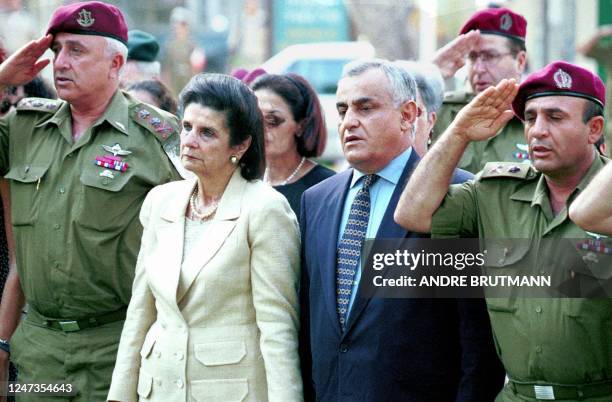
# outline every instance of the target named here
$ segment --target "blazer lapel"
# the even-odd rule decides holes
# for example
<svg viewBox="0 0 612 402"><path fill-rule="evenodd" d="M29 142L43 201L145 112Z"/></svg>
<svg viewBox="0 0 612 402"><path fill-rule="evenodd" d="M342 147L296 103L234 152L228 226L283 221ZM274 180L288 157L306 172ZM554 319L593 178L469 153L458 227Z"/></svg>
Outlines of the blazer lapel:
<svg viewBox="0 0 612 402"><path fill-rule="evenodd" d="M336 298L336 268L337 248L340 225L344 204L349 188L353 172L352 168L335 176L336 180L336 190L327 193L323 202L319 203L318 217L322 217L314 223L318 227L317 232L321 237L317 242L321 245L320 252L320 260L319 268L322 278L322 283L324 287L325 303L331 319L339 335L341 330L336 309L337 305Z"/></svg>
<svg viewBox="0 0 612 402"><path fill-rule="evenodd" d="M236 169L227 186L219 203L218 209L205 234L197 243L193 249L198 250L196 255L192 254L187 262L186 260L181 274L185 280L186 286L181 289L177 292L177 303L179 303L188 291L191 286L198 275L208 262L214 257L234 228L240 215L242 199L246 184L246 180L240 175L240 170ZM183 233L180 237L184 237Z"/></svg>
<svg viewBox="0 0 612 402"><path fill-rule="evenodd" d="M158 287L166 300L176 301L176 297L183 253L184 235L185 213L189 199L195 185L195 179L185 180L184 184L163 208L160 214L161 219L158 229L158 244L163 245L163 251L154 257L158 260L156 266L162 268L153 274L154 278L160 285Z"/></svg>
<svg viewBox="0 0 612 402"><path fill-rule="evenodd" d="M407 182L419 159L413 148L410 158L406 164L390 200L376 235L376 239L396 239L398 247L407 235L407 231L396 223L393 218L394 212L402 192ZM357 289L358 293L356 297L350 313L345 334L349 332L351 328L372 298L364 298L360 297L359 292L360 285Z"/></svg>

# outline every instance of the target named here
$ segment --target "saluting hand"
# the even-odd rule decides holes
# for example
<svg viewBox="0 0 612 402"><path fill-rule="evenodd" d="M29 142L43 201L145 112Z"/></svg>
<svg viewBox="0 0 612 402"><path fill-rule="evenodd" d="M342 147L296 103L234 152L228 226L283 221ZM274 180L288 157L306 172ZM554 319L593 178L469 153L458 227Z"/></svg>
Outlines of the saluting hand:
<svg viewBox="0 0 612 402"><path fill-rule="evenodd" d="M514 116L510 106L518 91L519 86L514 79L503 79L500 83L495 86L491 86L477 96L460 111L449 128L455 133L462 136L469 141L476 141L485 140L492 137Z"/></svg>
<svg viewBox="0 0 612 402"><path fill-rule="evenodd" d="M445 79L451 77L463 66L468 55L478 44L480 40L480 31L474 30L460 35L456 38L438 50L434 56L433 63L438 66L442 75Z"/></svg>
<svg viewBox="0 0 612 402"><path fill-rule="evenodd" d="M29 82L45 67L50 63L49 59L38 60L50 46L54 37L50 34L37 40L31 41L18 50L3 62L0 66L0 85L6 86L11 85L16 86L25 84Z"/></svg>

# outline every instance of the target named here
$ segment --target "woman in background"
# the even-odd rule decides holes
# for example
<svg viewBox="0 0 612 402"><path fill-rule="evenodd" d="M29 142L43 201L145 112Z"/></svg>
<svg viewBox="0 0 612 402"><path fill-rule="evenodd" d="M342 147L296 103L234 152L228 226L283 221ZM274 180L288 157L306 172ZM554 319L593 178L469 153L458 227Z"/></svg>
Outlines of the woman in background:
<svg viewBox="0 0 612 402"><path fill-rule="evenodd" d="M256 79L251 86L258 99L259 106L264 116L266 160L266 172L264 179L287 198L293 210L299 216L302 193L308 188L333 175L335 172L307 158L319 157L325 148L326 140L326 129L321 107L317 95L304 78L295 74L276 75L266 74Z"/></svg>
<svg viewBox="0 0 612 402"><path fill-rule="evenodd" d="M177 115L177 103L169 88L160 81L156 80L142 80L130 84L125 90L142 102L150 104L170 113Z"/></svg>

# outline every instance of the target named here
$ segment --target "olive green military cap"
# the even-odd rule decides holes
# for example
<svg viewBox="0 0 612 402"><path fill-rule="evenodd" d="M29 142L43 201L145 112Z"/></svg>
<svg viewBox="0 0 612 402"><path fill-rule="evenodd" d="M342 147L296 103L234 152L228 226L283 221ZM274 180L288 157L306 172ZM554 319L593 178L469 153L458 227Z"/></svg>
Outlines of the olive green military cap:
<svg viewBox="0 0 612 402"><path fill-rule="evenodd" d="M134 29L128 32L128 60L151 62L156 60L160 48L156 38L152 35L146 32Z"/></svg>

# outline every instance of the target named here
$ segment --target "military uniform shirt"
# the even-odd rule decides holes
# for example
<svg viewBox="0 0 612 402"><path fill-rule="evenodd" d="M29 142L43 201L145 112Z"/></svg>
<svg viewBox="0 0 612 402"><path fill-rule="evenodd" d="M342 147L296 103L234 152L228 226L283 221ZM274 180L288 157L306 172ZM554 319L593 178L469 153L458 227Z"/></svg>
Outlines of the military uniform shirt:
<svg viewBox="0 0 612 402"><path fill-rule="evenodd" d="M491 161L528 162L528 147L525 141L523 125L519 119L513 117L496 136L485 141L471 142L466 149L458 165L459 168L475 173L483 169L486 163ZM432 140L437 140L453 121L460 110L474 98L474 94L462 90L446 93L443 105L438 112Z"/></svg>
<svg viewBox="0 0 612 402"><path fill-rule="evenodd" d="M125 308L129 302L142 229L138 219L140 206L151 187L180 177L162 147L170 151L178 142L176 118L135 100L118 90L103 115L73 144L71 127L72 123L69 106L65 101L25 99L16 110L0 121L0 170L11 183L12 220L16 245L17 264L23 290L28 304L46 317L77 319L93 317ZM113 155L102 147L116 145L131 153L120 157L129 167L123 172L95 165L96 157Z"/></svg>
<svg viewBox="0 0 612 402"><path fill-rule="evenodd" d="M510 379L529 384L537 382L551 384L584 384L612 380L612 299L550 298L520 298L488 298L487 304L498 352ZM541 239L585 239L588 235L568 218L567 207L556 216L553 215L544 176L530 166L520 165L520 171L515 170L516 164L489 164L474 181L452 186L432 219L432 237L471 237L483 239L529 239L531 244L507 249L495 268L510 270L518 260L542 274L548 274L557 279L570 279L571 272L564 263L546 251L546 243ZM607 160L597 156L587 173L569 199L568 205L604 165Z"/></svg>

